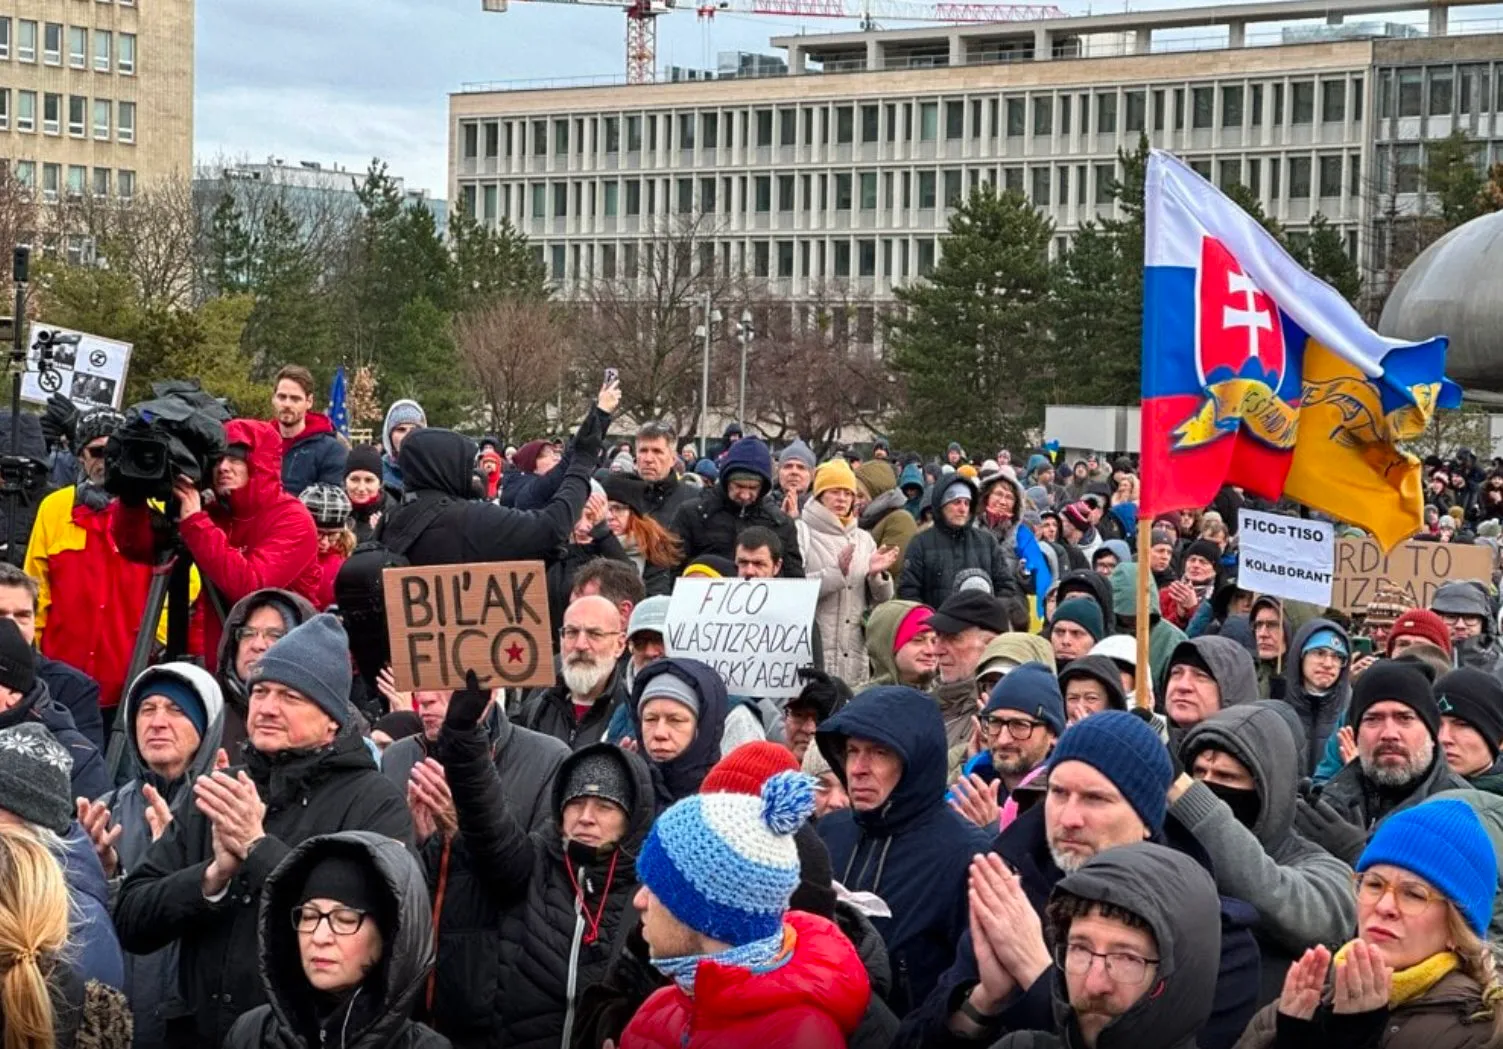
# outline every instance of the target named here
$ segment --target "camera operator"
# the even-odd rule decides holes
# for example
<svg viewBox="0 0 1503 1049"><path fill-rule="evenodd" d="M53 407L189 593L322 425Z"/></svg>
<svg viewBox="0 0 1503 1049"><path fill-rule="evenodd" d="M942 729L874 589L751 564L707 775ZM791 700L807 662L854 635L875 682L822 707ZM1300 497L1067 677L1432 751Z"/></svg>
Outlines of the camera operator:
<svg viewBox="0 0 1503 1049"><path fill-rule="evenodd" d="M284 492L281 482L281 437L272 423L236 418L225 425L226 452L212 470L212 500L206 504L197 483L180 476L172 489L178 504L177 532L204 580L216 590L226 608L255 591L270 587L287 589L310 600L316 600L321 576L317 564L317 531L310 514L297 498ZM152 511L145 505L121 505L112 522L116 543L125 555L137 560L153 561L161 539L152 524ZM223 627L216 610L203 613L203 653L217 652Z"/></svg>

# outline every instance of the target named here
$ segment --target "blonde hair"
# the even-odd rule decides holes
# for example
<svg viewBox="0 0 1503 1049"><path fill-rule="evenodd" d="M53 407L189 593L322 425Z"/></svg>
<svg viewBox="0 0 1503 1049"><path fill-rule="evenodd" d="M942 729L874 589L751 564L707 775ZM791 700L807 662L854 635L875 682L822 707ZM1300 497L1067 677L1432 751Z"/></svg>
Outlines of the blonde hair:
<svg viewBox="0 0 1503 1049"><path fill-rule="evenodd" d="M67 944L69 905L62 866L40 839L24 830L8 829L0 832L0 1015L4 1015L3 1049L50 1049L55 1043L55 1009L43 966L49 970Z"/></svg>
<svg viewBox="0 0 1503 1049"><path fill-rule="evenodd" d="M1454 945L1453 950L1461 962L1460 971L1475 980L1481 987L1481 1008L1469 1018L1473 1022L1491 1020L1494 1040L1503 1036L1503 986L1500 982L1492 949L1470 928L1453 902L1446 900L1448 934Z"/></svg>

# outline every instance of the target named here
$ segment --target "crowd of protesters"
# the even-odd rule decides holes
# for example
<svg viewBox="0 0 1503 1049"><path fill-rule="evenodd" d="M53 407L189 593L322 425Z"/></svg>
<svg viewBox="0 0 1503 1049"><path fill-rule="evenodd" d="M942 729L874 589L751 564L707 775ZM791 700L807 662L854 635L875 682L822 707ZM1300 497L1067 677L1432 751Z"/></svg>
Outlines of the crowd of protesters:
<svg viewBox="0 0 1503 1049"><path fill-rule="evenodd" d="M1238 586L1238 509L1253 503L1228 486L1210 506L1140 518L1132 456L904 454L885 443L824 449L727 428L712 455L661 420L624 428L611 381L568 440L473 438L431 426L417 400L391 404L376 446L351 445L316 407L312 374L292 365L277 374L271 421L231 420L224 454L162 504L114 498L105 487L118 412L50 413L52 454L76 460L76 480L40 501L20 564L0 564L0 1019L5 1049L226 1046L550 1049L869 1049L937 1047L1478 1049L1502 1044L1503 669L1496 572L1415 590L1384 580L1356 614L1292 602ZM383 568L544 561L556 683L528 690L400 691L384 645ZM794 696L737 695L710 665L668 651L669 606L681 577L817 579L810 659ZM1484 546L1497 566L1503 477L1467 453L1429 466L1422 540ZM171 620L153 621L147 594L175 554L192 560L188 650L170 652ZM1148 590L1149 623L1137 622L1139 585Z"/></svg>

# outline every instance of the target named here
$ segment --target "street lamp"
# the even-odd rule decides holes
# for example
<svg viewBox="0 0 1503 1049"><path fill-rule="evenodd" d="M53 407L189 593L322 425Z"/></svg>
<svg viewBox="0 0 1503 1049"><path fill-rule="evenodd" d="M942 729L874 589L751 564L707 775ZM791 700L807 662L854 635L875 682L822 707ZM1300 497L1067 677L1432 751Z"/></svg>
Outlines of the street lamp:
<svg viewBox="0 0 1503 1049"><path fill-rule="evenodd" d="M708 458L708 442L706 430L708 423L708 402L710 355L713 327L722 322L722 315L718 309L713 308L711 294L706 291L703 302L704 323L696 327L694 335L702 339L703 354L702 365L701 412L699 452L701 458Z"/></svg>
<svg viewBox="0 0 1503 1049"><path fill-rule="evenodd" d="M738 340L741 348L740 361L740 381L738 399L738 421L745 425L746 407L747 354L749 345L755 336L752 312L747 308L742 312L738 326Z"/></svg>

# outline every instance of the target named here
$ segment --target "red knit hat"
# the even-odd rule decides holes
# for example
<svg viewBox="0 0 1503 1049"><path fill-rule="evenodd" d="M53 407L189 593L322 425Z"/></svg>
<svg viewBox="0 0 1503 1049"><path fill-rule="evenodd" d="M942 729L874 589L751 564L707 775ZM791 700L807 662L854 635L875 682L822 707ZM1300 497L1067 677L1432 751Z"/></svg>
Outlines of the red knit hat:
<svg viewBox="0 0 1503 1049"><path fill-rule="evenodd" d="M1412 608L1403 612L1395 621L1388 635L1385 654L1392 656L1395 638L1402 635L1418 637L1439 647L1448 657L1452 656L1452 645L1448 627L1439 615L1427 609L1421 608Z"/></svg>
<svg viewBox="0 0 1503 1049"><path fill-rule="evenodd" d="M726 793L760 795L762 786L770 777L779 772L800 770L799 760L783 745L769 741L754 741L740 745L714 765L702 782L699 793Z"/></svg>

